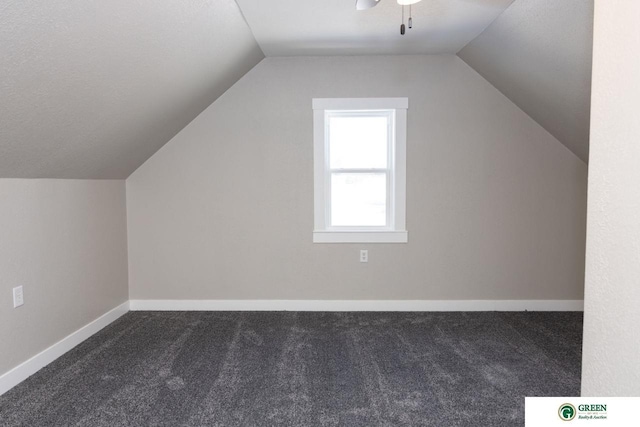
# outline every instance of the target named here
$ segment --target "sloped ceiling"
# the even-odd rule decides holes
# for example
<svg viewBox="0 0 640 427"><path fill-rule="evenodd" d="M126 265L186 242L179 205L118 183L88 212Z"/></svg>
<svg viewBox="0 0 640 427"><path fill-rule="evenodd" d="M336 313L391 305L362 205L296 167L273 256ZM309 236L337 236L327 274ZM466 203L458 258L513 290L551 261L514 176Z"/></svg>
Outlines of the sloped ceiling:
<svg viewBox="0 0 640 427"><path fill-rule="evenodd" d="M593 30L593 0L517 0L479 36L458 53L460 57L554 136L583 161L588 162L590 113L591 69Z"/></svg>
<svg viewBox="0 0 640 427"><path fill-rule="evenodd" d="M399 36L400 8L394 0L385 0L373 10L355 12L354 0L238 0L212 0L156 2L152 0L70 1L4 0L0 8L0 178L39 178L122 179L128 176L257 63L267 56L289 55L439 53L456 53L585 162L588 150L593 0L511 0L427 0L413 6L414 28Z"/></svg>
<svg viewBox="0 0 640 427"><path fill-rule="evenodd" d="M402 7L394 0L382 0L375 8L356 12L354 0L237 0L264 53L268 56L321 55L433 54L448 53L454 54L477 36L514 1L512 0L428 0L412 5L414 27L401 36L399 30L402 19ZM404 11L408 15L409 7Z"/></svg>
<svg viewBox="0 0 640 427"><path fill-rule="evenodd" d="M19 178L125 178L264 57L234 0L178 0L161 2L150 0L71 1L67 0L7 0L0 3L0 177Z"/></svg>

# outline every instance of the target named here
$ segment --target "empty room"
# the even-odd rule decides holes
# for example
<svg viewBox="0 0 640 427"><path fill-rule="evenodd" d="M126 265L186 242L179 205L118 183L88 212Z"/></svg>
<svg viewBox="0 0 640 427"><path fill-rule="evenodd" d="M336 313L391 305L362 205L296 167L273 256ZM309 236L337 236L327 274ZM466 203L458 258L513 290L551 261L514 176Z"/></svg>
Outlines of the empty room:
<svg viewBox="0 0 640 427"><path fill-rule="evenodd" d="M0 0L0 426L541 426L581 424L628 426L640 395L639 285L640 269L640 2L625 0L278 0L124 1Z"/></svg>

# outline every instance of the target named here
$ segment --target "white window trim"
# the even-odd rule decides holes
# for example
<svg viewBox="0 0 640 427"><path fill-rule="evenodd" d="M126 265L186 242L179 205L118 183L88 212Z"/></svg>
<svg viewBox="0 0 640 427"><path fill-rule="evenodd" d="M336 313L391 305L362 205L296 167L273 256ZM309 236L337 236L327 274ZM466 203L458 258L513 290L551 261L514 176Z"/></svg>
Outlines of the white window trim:
<svg viewBox="0 0 640 427"><path fill-rule="evenodd" d="M408 98L315 98L312 103L314 112L314 222L313 243L408 243L408 234L406 230L406 150ZM391 170L396 181L392 183L393 193L389 205L391 209L391 214L390 228L366 227L326 227L326 200L328 192L327 174L326 127L326 112L333 110L395 110L395 133Z"/></svg>

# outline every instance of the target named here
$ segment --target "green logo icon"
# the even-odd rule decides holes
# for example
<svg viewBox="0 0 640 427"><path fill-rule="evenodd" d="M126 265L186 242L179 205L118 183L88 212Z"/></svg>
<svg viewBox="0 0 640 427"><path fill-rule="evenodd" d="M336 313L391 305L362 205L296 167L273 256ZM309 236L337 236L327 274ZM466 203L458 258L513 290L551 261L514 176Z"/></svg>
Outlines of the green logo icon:
<svg viewBox="0 0 640 427"><path fill-rule="evenodd" d="M559 417L564 421L570 421L574 419L576 415L576 409L573 405L569 403L565 403L560 406L558 412Z"/></svg>

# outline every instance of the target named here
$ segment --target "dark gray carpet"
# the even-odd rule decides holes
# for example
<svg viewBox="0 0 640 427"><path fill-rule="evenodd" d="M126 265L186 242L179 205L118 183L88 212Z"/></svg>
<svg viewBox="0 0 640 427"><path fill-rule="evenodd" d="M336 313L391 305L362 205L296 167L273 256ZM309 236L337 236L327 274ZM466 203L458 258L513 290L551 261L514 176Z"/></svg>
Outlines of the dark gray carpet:
<svg viewBox="0 0 640 427"><path fill-rule="evenodd" d="M524 396L574 396L579 394L581 359L582 313L220 313L198 312L183 313L131 312L0 398L0 426L439 426L508 426L524 424Z"/></svg>

